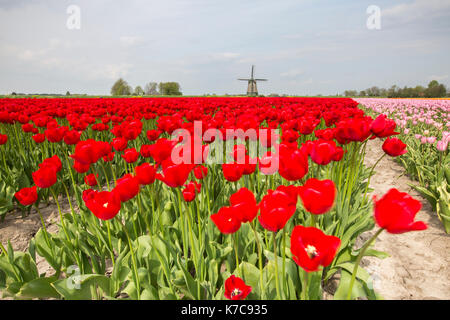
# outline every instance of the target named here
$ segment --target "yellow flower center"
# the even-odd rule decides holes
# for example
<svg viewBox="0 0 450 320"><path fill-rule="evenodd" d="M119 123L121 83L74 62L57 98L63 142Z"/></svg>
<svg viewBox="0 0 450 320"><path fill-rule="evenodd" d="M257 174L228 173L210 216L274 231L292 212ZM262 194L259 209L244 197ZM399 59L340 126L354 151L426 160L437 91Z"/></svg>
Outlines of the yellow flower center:
<svg viewBox="0 0 450 320"><path fill-rule="evenodd" d="M311 245L307 245L306 249L307 255L308 253L309 258L313 259L314 258L318 255L317 249L313 246Z"/></svg>
<svg viewBox="0 0 450 320"><path fill-rule="evenodd" d="M231 297L233 297L241 294L242 292L237 288L235 288L231 293Z"/></svg>

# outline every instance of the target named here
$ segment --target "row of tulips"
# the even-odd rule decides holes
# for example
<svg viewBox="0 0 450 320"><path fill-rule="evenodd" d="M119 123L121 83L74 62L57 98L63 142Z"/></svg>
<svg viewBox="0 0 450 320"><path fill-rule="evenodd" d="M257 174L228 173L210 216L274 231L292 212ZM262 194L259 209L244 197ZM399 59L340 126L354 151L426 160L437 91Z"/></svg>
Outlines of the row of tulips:
<svg viewBox="0 0 450 320"><path fill-rule="evenodd" d="M403 99L358 99L357 101L364 105L368 112L374 115L383 114L393 119L399 127L399 136L408 146L408 152L397 159L403 166L407 174L419 182L420 186L410 185L428 200L442 222L446 232L450 234L450 158L448 148L450 140L450 100L425 100Z"/></svg>
<svg viewBox="0 0 450 320"><path fill-rule="evenodd" d="M0 289L3 295L21 299L34 298L95 299L322 299L330 281L339 281L334 299L380 298L372 289L370 275L359 265L363 256L370 255L384 258L386 254L372 249L371 245L382 231L397 233L426 229L425 223L414 221L415 214L420 210L420 202L394 189L373 204L368 197L370 178L375 170L363 166L368 139L384 139L383 149L389 156L396 157L406 153L404 142L394 137L396 123L366 116L352 99L234 98L193 98L159 99L0 99L0 130L5 135L0 146L3 160L1 175L6 213L15 208L41 216L42 227L31 241L27 252L15 252L10 243L0 246ZM56 203L60 218L58 233L49 233L40 210L43 203ZM262 129L278 129L282 134L247 138L234 138L218 134L230 130ZM376 224L380 228L360 249L354 246L360 233L371 230ZM39 275L36 265L36 256L44 257L53 271ZM232 160L221 165L209 162L216 150L221 150ZM180 127L191 133L194 138L187 140L171 136ZM218 135L198 141L198 137L212 127ZM184 154L183 162L175 162L173 152ZM250 145L256 141L264 153L257 153ZM61 201L68 201L70 212L63 212ZM201 122L206 130L197 131L194 122ZM231 140L232 148L219 148ZM198 148L202 151L199 156L189 150Z"/></svg>

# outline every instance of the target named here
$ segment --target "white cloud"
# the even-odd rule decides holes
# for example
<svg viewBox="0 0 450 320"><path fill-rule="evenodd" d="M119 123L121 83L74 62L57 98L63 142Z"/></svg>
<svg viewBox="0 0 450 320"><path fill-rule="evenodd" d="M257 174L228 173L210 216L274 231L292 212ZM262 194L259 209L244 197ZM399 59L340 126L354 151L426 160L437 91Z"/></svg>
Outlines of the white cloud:
<svg viewBox="0 0 450 320"><path fill-rule="evenodd" d="M449 78L449 75L432 75L427 78L430 80L434 80L441 81Z"/></svg>
<svg viewBox="0 0 450 320"><path fill-rule="evenodd" d="M212 60L217 61L228 61L236 59L241 56L240 55L239 53L231 52L223 52L219 53L216 53L210 54L209 58Z"/></svg>
<svg viewBox="0 0 450 320"><path fill-rule="evenodd" d="M410 3L405 3L399 4L389 8L382 10L381 14L381 18L391 22L395 21L402 22L406 23L422 19L428 19L433 18L439 16L448 15L450 8L450 1L446 0L416 0Z"/></svg>
<svg viewBox="0 0 450 320"><path fill-rule="evenodd" d="M139 44L143 42L143 38L139 36L121 36L119 39L121 44L126 47L130 47Z"/></svg>
<svg viewBox="0 0 450 320"><path fill-rule="evenodd" d="M132 64L126 63L121 63L117 64L109 64L104 66L100 66L95 70L90 73L91 78L102 78L112 80L114 80L121 77L125 77L130 71L130 70L133 66Z"/></svg>
<svg viewBox="0 0 450 320"><path fill-rule="evenodd" d="M296 77L300 75L304 74L304 70L298 69L291 69L291 70L284 72L279 75L282 77Z"/></svg>

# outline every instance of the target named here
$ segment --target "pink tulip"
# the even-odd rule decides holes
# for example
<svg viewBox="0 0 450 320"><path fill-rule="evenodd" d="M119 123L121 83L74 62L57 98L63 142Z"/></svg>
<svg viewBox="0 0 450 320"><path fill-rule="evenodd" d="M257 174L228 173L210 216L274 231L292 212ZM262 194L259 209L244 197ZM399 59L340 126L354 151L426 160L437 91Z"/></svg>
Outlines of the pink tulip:
<svg viewBox="0 0 450 320"><path fill-rule="evenodd" d="M447 150L448 146L448 141L438 141L436 147L438 151L445 152Z"/></svg>

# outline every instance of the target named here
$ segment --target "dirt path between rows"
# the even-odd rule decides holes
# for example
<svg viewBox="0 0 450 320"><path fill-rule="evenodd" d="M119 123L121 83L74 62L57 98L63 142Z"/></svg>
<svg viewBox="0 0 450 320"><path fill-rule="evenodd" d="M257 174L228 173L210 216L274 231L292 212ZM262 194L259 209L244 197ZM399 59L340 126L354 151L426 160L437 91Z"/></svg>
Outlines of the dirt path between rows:
<svg viewBox="0 0 450 320"><path fill-rule="evenodd" d="M428 229L424 231L393 235L383 232L379 237L373 248L389 253L390 257L382 260L370 257L363 259L362 264L372 277L374 288L385 299L450 299L450 236L445 233L441 223L426 200L415 191L409 187L407 183L414 183L403 174L404 169L390 158L385 157L377 166L376 173L371 180L371 186L374 190L372 194L380 197L393 187L408 193L422 202L422 209L417 215L417 219L424 221L428 224ZM23 251L27 250L30 240L41 226L39 215L34 211L26 218L21 217L19 212L9 213L4 222L0 224L0 240L5 246L10 239L14 249ZM55 205L40 207L49 232L56 232L59 219L58 213ZM372 166L383 154L380 140L371 140L368 145L365 162L366 166ZM45 260L38 257L37 264L40 273L51 270ZM69 212L69 207L67 201L62 201L63 212ZM367 240L375 231L362 234L361 240Z"/></svg>
<svg viewBox="0 0 450 320"><path fill-rule="evenodd" d="M372 194L380 198L391 188L396 187L399 191L408 193L413 197L421 201L422 205L421 211L417 214L416 219L423 221L429 226L427 230L394 235L384 231L378 238L375 244L374 249L386 252L391 256L382 260L371 257L363 258L363 265L370 274L373 280L375 290L382 295L384 299L450 299L450 236L445 233L442 224L428 202L418 194L415 190L408 186L408 183L414 183L404 174L404 169L390 158L385 156L375 168L376 174L371 178L370 187L374 189ZM365 161L366 166L372 166L383 154L381 141L377 139L368 143ZM368 239L375 231L371 231L361 235L364 240Z"/></svg>
<svg viewBox="0 0 450 320"><path fill-rule="evenodd" d="M9 212L2 223L0 223L0 242L6 247L9 239L14 250L15 251L24 251L28 250L30 241L42 226L40 218L34 206L31 212L27 217L22 218L21 213L18 211ZM39 209L42 215L48 232L55 233L58 231L58 224L60 220L57 207L53 202L50 205L40 204ZM36 254L36 264L40 274L45 272L54 273L54 272L45 259ZM70 212L70 208L67 200L59 198L61 208L63 212Z"/></svg>

